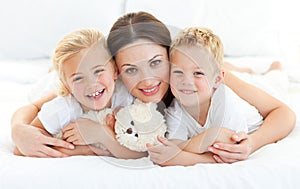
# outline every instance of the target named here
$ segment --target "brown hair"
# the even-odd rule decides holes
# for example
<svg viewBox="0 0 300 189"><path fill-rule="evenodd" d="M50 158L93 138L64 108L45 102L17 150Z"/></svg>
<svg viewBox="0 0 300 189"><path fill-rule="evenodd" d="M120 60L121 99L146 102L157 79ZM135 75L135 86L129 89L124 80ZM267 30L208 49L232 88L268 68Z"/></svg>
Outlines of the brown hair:
<svg viewBox="0 0 300 189"><path fill-rule="evenodd" d="M167 49L167 52L169 52L169 48L171 41L170 33L166 25L152 15L146 12L137 12L135 13L129 13L121 17L116 21L112 27L108 36L107 41L108 47L113 57L117 54L120 49L140 39L145 39L163 46Z"/></svg>
<svg viewBox="0 0 300 189"><path fill-rule="evenodd" d="M118 51L126 46L135 42L141 39L149 41L165 47L168 53L171 42L170 32L166 25L152 15L146 12L142 12L130 13L126 14L118 19L114 24L111 29L107 39L107 45L113 58L117 55ZM167 107L169 106L174 97L169 88L163 100Z"/></svg>

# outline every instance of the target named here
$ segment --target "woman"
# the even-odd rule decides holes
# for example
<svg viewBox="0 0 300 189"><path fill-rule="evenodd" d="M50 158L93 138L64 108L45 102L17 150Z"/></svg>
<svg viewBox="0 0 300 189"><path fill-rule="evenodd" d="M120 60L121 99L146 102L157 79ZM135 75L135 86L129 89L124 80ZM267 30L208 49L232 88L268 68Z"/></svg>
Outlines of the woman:
<svg viewBox="0 0 300 189"><path fill-rule="evenodd" d="M168 86L169 76L169 67L165 65L168 61L168 49L171 41L169 32L165 25L148 13L142 12L128 14L118 19L112 28L108 37L108 46L115 60L120 73L121 78L132 95L146 102L153 101L157 102L162 100L167 107L173 98ZM211 148L211 152L215 154L214 158L218 162L223 162L230 163L246 159L252 153L264 145L275 142L285 137L293 128L295 124L295 114L289 107L259 89L240 80L231 74L226 72L225 77L226 86L228 86L242 98L257 108L264 118L264 123L257 131L249 135L239 133L232 137L238 144L215 143L213 148ZM37 114L42 104L53 98L55 95L50 95L33 103L23 107L16 111L12 119L12 137L16 145L23 154L30 156L55 157L63 157L68 155L49 147L49 145L71 149L74 147L72 144L56 139L47 136L38 129L29 125ZM105 151L99 151L96 153L100 155L108 153ZM78 120L80 123L84 120Z"/></svg>

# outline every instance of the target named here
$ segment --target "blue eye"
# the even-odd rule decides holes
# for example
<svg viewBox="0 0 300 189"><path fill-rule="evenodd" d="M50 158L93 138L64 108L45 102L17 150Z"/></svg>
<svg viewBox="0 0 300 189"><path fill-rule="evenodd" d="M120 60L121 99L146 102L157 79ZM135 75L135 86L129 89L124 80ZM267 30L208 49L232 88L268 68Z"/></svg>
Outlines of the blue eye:
<svg viewBox="0 0 300 189"><path fill-rule="evenodd" d="M150 66L156 66L160 64L161 64L162 61L160 60L155 60L151 62L150 61Z"/></svg>
<svg viewBox="0 0 300 189"><path fill-rule="evenodd" d="M125 71L125 73L132 74L138 71L137 70L136 68L127 68Z"/></svg>

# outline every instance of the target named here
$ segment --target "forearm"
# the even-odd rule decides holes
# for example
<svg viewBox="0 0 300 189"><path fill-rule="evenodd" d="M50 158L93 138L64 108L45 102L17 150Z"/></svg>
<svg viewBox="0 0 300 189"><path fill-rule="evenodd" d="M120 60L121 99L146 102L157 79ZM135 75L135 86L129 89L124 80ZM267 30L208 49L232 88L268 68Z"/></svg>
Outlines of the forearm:
<svg viewBox="0 0 300 189"><path fill-rule="evenodd" d="M34 120L38 113L44 103L54 98L57 95L51 94L50 94L32 103L22 107L17 110L13 115L11 119L12 133L13 138L19 127L27 126L28 125Z"/></svg>
<svg viewBox="0 0 300 189"><path fill-rule="evenodd" d="M184 151L182 151L179 153L173 158L159 165L166 166L173 166L177 165L186 166L191 166L200 163L216 163L212 156L212 154L210 153L197 154Z"/></svg>
<svg viewBox="0 0 300 189"><path fill-rule="evenodd" d="M283 104L281 106L271 112L270 113L265 119L262 125L258 130L251 134L250 135L252 138L253 143L252 152L267 144L273 143L287 136L293 129L295 127L296 117L295 113L287 106Z"/></svg>
<svg viewBox="0 0 300 189"><path fill-rule="evenodd" d="M235 142L230 139L235 132L232 130L226 128L220 127L212 127L195 136L187 141L180 143L178 146L185 151L195 153L203 153L208 151L208 147L215 143L216 142L220 142L229 144L233 144Z"/></svg>
<svg viewBox="0 0 300 189"><path fill-rule="evenodd" d="M139 152L133 151L123 146L114 138L110 137L109 139L106 139L106 141L102 143L110 152L114 157L124 159L135 159L148 156L147 155L147 152Z"/></svg>
<svg viewBox="0 0 300 189"><path fill-rule="evenodd" d="M23 127L27 127L33 120L35 118L38 111L36 107L32 105L28 105L23 107L22 107L15 112L12 117L11 124L12 127L11 134L13 141L16 143L20 135L22 135L22 129ZM31 112L30 114L26 114L26 112Z"/></svg>
<svg viewBox="0 0 300 189"><path fill-rule="evenodd" d="M78 145L73 149L69 149L61 147L53 147L54 149L63 153L70 156L83 155L96 155L98 154L94 153L92 149L87 145Z"/></svg>
<svg viewBox="0 0 300 189"><path fill-rule="evenodd" d="M24 106L20 108L14 113L12 117L11 122L12 127L16 126L14 125L19 125L20 123L25 124L30 124L34 119L36 117L39 110L38 111L37 107L32 104L30 104L25 106ZM29 112L31 113L28 113Z"/></svg>
<svg viewBox="0 0 300 189"><path fill-rule="evenodd" d="M228 86L236 93L242 98L252 105L256 107L264 118L264 121L262 125L258 130L251 134L252 141L251 152L255 151L261 147L267 144L275 142L283 138L289 134L295 126L296 117L294 112L286 105L275 98L271 96L267 93L239 79L232 74L226 71L225 77L225 81L227 86Z"/></svg>

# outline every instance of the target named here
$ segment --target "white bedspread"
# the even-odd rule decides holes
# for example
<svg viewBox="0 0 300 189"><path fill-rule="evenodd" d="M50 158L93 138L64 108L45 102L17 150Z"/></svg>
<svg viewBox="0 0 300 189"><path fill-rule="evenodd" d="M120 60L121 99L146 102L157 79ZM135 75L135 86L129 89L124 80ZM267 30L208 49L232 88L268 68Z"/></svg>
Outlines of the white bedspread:
<svg viewBox="0 0 300 189"><path fill-rule="evenodd" d="M27 94L33 82L39 77L47 72L48 68L48 61L41 61L37 67L35 62L12 62L11 66L5 67L2 61L0 66L5 69L1 70L0 81L1 92L0 94L1 114L0 119L1 123L0 128L0 189L23 188L90 188L150 188L239 188L298 188L300 179L300 124L298 122L296 127L288 137L276 143L265 146L250 156L248 160L231 164L200 164L188 167L179 166L167 167L160 167L152 164L148 158L144 158L136 160L120 160L109 157L97 157L77 156L57 159L43 158L17 157L13 155L12 151L14 147L10 137L10 119L13 112L19 107L27 102ZM300 110L300 84L295 82L289 84L288 91L289 103L299 118Z"/></svg>

